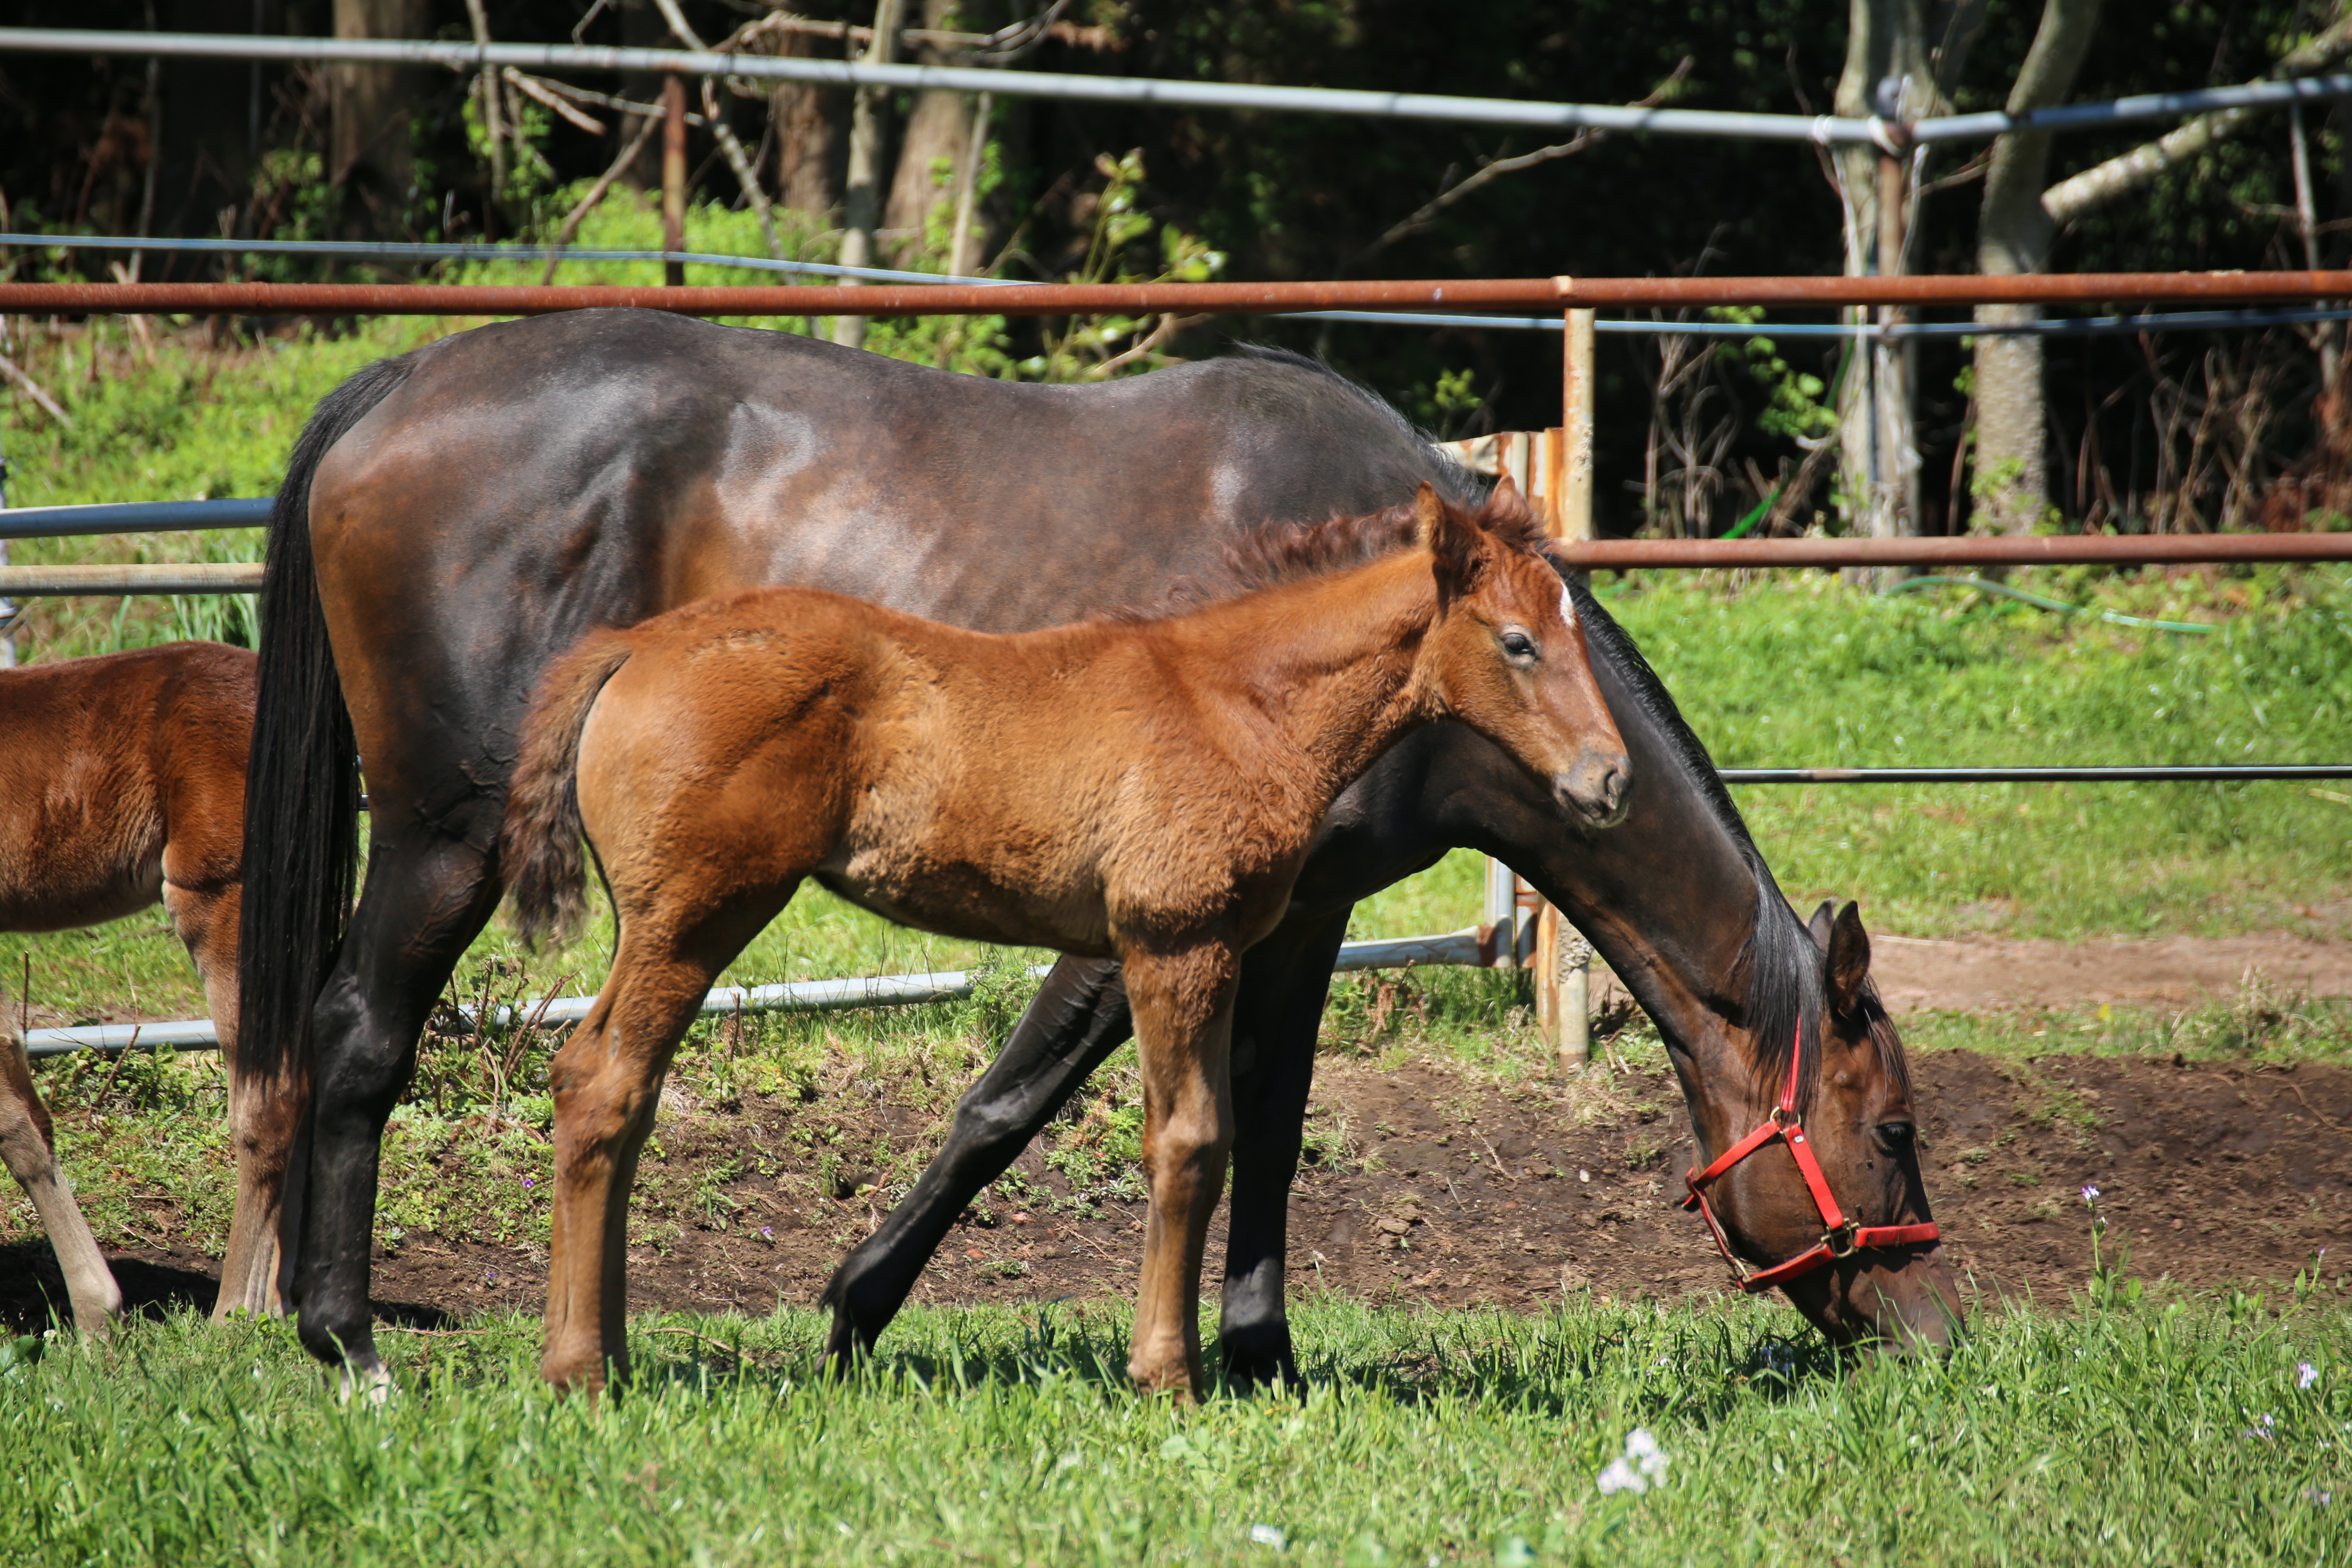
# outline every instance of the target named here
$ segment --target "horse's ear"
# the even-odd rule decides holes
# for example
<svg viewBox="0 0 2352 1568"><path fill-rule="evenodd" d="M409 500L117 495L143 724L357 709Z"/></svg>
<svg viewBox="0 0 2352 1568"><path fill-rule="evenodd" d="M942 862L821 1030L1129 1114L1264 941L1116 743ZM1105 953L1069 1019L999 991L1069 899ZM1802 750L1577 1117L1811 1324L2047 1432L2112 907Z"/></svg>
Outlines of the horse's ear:
<svg viewBox="0 0 2352 1568"><path fill-rule="evenodd" d="M1507 512L1519 510L1526 504L1512 475L1506 473L1500 477L1491 491L1486 509L1487 512Z"/></svg>
<svg viewBox="0 0 2352 1568"><path fill-rule="evenodd" d="M1834 920L1827 945L1827 996L1833 1014L1848 1016L1858 1008L1868 977L1871 961L1870 942L1855 903L1849 901Z"/></svg>
<svg viewBox="0 0 2352 1568"><path fill-rule="evenodd" d="M1481 534L1475 523L1437 494L1433 486L1423 480L1417 492L1415 503L1415 542L1431 552L1441 606L1474 587L1481 564Z"/></svg>
<svg viewBox="0 0 2352 1568"><path fill-rule="evenodd" d="M1825 952L1830 948L1835 909L1833 901L1826 900L1822 902L1807 922L1807 928L1816 945Z"/></svg>

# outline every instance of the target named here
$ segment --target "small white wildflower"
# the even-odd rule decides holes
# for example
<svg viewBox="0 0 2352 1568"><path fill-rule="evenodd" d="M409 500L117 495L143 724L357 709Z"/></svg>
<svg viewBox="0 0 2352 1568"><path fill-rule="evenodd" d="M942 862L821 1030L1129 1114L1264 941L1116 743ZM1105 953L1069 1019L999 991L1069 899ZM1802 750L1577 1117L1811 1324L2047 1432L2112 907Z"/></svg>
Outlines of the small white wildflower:
<svg viewBox="0 0 2352 1568"><path fill-rule="evenodd" d="M1641 1496L1654 1484L1662 1486L1666 1482L1669 1458L1652 1434L1638 1426L1627 1435L1623 1454L1610 1463L1600 1475L1597 1484L1603 1496L1627 1490Z"/></svg>
<svg viewBox="0 0 2352 1568"><path fill-rule="evenodd" d="M1647 1491L1648 1484L1623 1458L1613 1458L1597 1478L1598 1489L1604 1496L1613 1495L1621 1491L1630 1491L1638 1496Z"/></svg>
<svg viewBox="0 0 2352 1568"><path fill-rule="evenodd" d="M2095 1185L2085 1184L2081 1190L2081 1194L2085 1204L2095 1204L2101 1194L2100 1189Z"/></svg>
<svg viewBox="0 0 2352 1568"><path fill-rule="evenodd" d="M2315 1364L2308 1362L2302 1362L2297 1364L2297 1386L2299 1390L2308 1390L2319 1381L2320 1373Z"/></svg>
<svg viewBox="0 0 2352 1568"><path fill-rule="evenodd" d="M1276 1526L1265 1523L1253 1523L1248 1532L1250 1541L1254 1543L1268 1547L1278 1552L1286 1549L1286 1538L1284 1531Z"/></svg>

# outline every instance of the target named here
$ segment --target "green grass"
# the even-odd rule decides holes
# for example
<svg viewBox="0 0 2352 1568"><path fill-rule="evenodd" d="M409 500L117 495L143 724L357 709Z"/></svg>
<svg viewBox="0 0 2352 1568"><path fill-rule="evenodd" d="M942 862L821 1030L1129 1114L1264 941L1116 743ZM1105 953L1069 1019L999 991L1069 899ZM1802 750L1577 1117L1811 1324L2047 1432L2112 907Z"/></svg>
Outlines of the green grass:
<svg viewBox="0 0 2352 1568"><path fill-rule="evenodd" d="M1124 1311L1109 1308L911 1309L887 1335L877 1366L846 1385L815 1376L816 1316L641 1320L632 1328L637 1386L603 1405L553 1396L536 1381L537 1323L488 1319L461 1335L386 1337L404 1394L383 1410L337 1405L280 1325L211 1329L186 1317L131 1328L110 1353L56 1340L44 1359L0 1373L0 1405L16 1479L0 1498L0 1557L11 1563L737 1563L1300 1561L1320 1563L2303 1563L2339 1561L2352 1540L2352 1313L2252 1300L2125 1304L2054 1314L1990 1310L1949 1363L1835 1365L1782 1307L1601 1307L1580 1296L1547 1316L1423 1312L1307 1300L1294 1313L1310 1388L1300 1397L1221 1395L1191 1413L1125 1389ZM1595 1479L1639 1427L1669 1456L1664 1487L1604 1497Z"/></svg>

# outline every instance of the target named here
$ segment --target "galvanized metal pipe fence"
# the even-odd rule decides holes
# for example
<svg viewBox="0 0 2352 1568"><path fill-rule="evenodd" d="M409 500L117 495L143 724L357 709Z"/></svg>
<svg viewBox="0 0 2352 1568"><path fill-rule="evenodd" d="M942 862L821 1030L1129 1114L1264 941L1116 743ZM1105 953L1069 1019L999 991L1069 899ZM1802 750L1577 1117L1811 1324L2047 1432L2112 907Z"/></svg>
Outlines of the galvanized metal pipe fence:
<svg viewBox="0 0 2352 1568"><path fill-rule="evenodd" d="M799 57L593 46L0 27L0 52L442 67L468 73L494 67L544 71L640 72L965 93L1185 108L1329 114L1348 117L1777 141L1823 145L1871 145L1889 153L1945 142L1985 140L2021 131L2060 132L2105 129L2226 110L2262 110L2352 96L2352 75L2331 75L2063 106L2019 114L1993 111L1912 121L1604 105L919 65L891 65Z"/></svg>
<svg viewBox="0 0 2352 1568"><path fill-rule="evenodd" d="M1562 310L1568 346L1567 427L1550 452L1567 560L1587 569L1721 566L1918 566L2352 560L2352 535L2208 535L1759 540L1592 540L1590 515L1592 310L1598 305L1792 304L1964 304L1982 301L2257 300L2352 299L2352 272L2245 274L2131 274L2022 277L1484 280L1442 283L1150 285L935 285L908 288L537 289L261 284L0 284L0 310L38 313L100 311L509 314L628 304L706 315L1040 314L1141 310L1248 314L1358 307L1385 313L1423 305ZM2200 768L1776 769L1722 771L1727 783L1816 784L2352 778L2352 764ZM1404 963L1513 965L1537 956L1540 991L1554 966L1529 939L1557 920L1531 910L1508 878L1489 892L1490 925L1446 936L1348 945L1340 968L1371 968ZM0 539L257 525L267 521L268 500L152 503L0 513ZM249 592L260 585L258 565L0 568L0 593ZM713 991L705 1012L867 1006L942 999L968 992L969 976L959 973ZM36 1056L85 1048L201 1048L216 1041L206 1020L36 1032L27 1044ZM1563 1061L1581 1060L1582 986L1574 986L1576 1017L1559 1047ZM541 1022L567 1021L591 999L567 997L539 1011ZM1562 953L1559 980L1583 969Z"/></svg>

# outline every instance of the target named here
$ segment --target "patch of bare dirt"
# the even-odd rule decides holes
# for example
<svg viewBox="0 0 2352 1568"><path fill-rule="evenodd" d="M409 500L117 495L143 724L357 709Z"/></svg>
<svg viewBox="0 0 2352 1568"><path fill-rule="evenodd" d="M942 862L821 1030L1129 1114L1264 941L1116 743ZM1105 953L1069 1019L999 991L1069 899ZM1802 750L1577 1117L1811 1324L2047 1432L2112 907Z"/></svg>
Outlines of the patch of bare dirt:
<svg viewBox="0 0 2352 1568"><path fill-rule="evenodd" d="M2352 1070L2054 1056L2021 1065L1952 1051L1914 1060L1932 1198L1957 1267L1980 1289L2061 1303L2087 1279L2091 1229L2079 1188L2093 1184L2138 1274L2195 1287L2285 1280L2323 1247L2337 1289L2352 1232ZM1601 1082L1500 1088L1424 1064L1388 1073L1359 1062L1322 1062L1310 1121L1316 1154L1293 1190L1290 1264L1293 1286L1434 1306L1543 1307L1567 1289L1671 1299L1723 1289L1725 1275L1696 1221L1670 1205L1689 1152L1684 1112L1670 1080L1618 1073ZM764 1311L812 1302L847 1245L879 1218L872 1198L834 1172L821 1192L813 1158L779 1132L820 1110L856 1147L929 1152L930 1119L876 1101L804 1106L755 1100L665 1120L658 1193L685 1194L704 1172L755 1170L713 1185L743 1206L724 1229L702 1228L681 1201L655 1208L663 1246L631 1248L632 1309ZM992 1215L968 1214L919 1288L919 1299L942 1303L1127 1297L1135 1277L1143 1226L1138 1203L1008 1211L992 1199ZM414 1235L374 1268L379 1311L390 1320L431 1326L489 1309L539 1309L544 1258L458 1236ZM162 1247L113 1254L132 1301L210 1303L210 1264ZM0 1318L21 1329L45 1320L44 1298L64 1300L46 1246L0 1248ZM1019 1165L1033 1186L1066 1200L1069 1185L1033 1150ZM1223 1255L1221 1211L1209 1257Z"/></svg>

